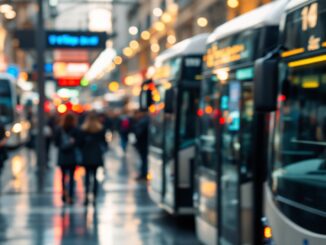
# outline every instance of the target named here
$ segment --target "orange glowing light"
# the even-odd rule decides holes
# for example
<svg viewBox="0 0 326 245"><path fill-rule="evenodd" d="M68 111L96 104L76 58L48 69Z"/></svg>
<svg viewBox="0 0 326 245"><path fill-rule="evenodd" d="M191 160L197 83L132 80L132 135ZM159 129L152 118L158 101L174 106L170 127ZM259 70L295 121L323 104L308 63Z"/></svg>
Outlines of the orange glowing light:
<svg viewBox="0 0 326 245"><path fill-rule="evenodd" d="M116 56L113 61L115 61L113 62L117 65L121 65L123 61L122 57L120 56Z"/></svg>
<svg viewBox="0 0 326 245"><path fill-rule="evenodd" d="M158 109L159 111L164 110L165 106L165 104L164 103L160 103L158 106Z"/></svg>
<svg viewBox="0 0 326 245"><path fill-rule="evenodd" d="M84 107L78 104L77 105L73 105L72 108L73 111L80 114L81 113L84 111L83 108Z"/></svg>
<svg viewBox="0 0 326 245"><path fill-rule="evenodd" d="M67 112L67 106L64 104L62 104L58 106L57 111L61 114L63 114Z"/></svg>
<svg viewBox="0 0 326 245"><path fill-rule="evenodd" d="M88 111L92 110L92 106L89 104L85 104L84 106L84 110L87 111Z"/></svg>
<svg viewBox="0 0 326 245"><path fill-rule="evenodd" d="M271 239L272 237L272 231L271 227L268 226L264 228L264 238L267 239Z"/></svg>
<svg viewBox="0 0 326 245"><path fill-rule="evenodd" d="M153 96L153 100L156 102L159 102L161 98L159 94L154 94Z"/></svg>
<svg viewBox="0 0 326 245"><path fill-rule="evenodd" d="M150 181L153 179L153 175L150 173L148 173L147 176L147 180Z"/></svg>
<svg viewBox="0 0 326 245"><path fill-rule="evenodd" d="M114 81L110 83L108 87L108 89L112 92L117 92L118 91L120 87L118 82Z"/></svg>
<svg viewBox="0 0 326 245"><path fill-rule="evenodd" d="M205 111L206 114L212 114L213 113L213 109L212 106L208 106L210 105L206 106Z"/></svg>
<svg viewBox="0 0 326 245"><path fill-rule="evenodd" d="M22 81L27 81L28 79L28 73L26 72L21 72L19 75L19 79L24 80Z"/></svg>
<svg viewBox="0 0 326 245"><path fill-rule="evenodd" d="M156 109L155 105L151 105L149 108L149 112L151 113L155 113Z"/></svg>

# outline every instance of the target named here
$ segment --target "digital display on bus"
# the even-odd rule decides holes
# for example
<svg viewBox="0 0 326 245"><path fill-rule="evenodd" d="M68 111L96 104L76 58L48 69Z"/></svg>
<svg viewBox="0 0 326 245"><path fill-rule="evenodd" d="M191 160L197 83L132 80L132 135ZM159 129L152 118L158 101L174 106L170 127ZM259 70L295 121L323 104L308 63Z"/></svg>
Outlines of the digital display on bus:
<svg viewBox="0 0 326 245"><path fill-rule="evenodd" d="M284 34L283 38L283 42L287 51L283 52L282 57L288 57L308 52L316 51L321 49L326 48L326 32L324 28L326 24L326 1L315 1L310 4L289 13L287 16Z"/></svg>
<svg viewBox="0 0 326 245"><path fill-rule="evenodd" d="M255 52L256 48L255 47L258 41L258 36L259 31L255 30L252 30L241 33L239 33L230 37L217 41L213 43L208 47L206 55L204 57L206 68L210 69L214 69L233 65L242 64L248 62L253 62L255 58L256 53Z"/></svg>
<svg viewBox="0 0 326 245"><path fill-rule="evenodd" d="M189 56L182 58L178 57L178 58L171 59L163 63L162 65L155 68L155 73L153 79L156 80L166 79L170 81L174 80L178 80L180 78L183 80L191 81L195 80L200 81L201 79L202 65L202 57L200 56Z"/></svg>

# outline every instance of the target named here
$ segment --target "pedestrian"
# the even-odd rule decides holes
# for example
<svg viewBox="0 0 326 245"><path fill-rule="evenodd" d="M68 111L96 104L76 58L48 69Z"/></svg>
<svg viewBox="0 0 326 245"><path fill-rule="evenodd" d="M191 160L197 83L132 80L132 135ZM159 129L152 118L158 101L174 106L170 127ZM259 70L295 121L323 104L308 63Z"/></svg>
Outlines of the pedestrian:
<svg viewBox="0 0 326 245"><path fill-rule="evenodd" d="M8 136L6 135L6 131L4 126L1 122L0 125L0 174L4 165L4 163L8 158L8 154L5 144L6 146L6 144L8 140Z"/></svg>
<svg viewBox="0 0 326 245"><path fill-rule="evenodd" d="M129 116L126 114L122 114L124 115L121 115L119 119L120 119L119 122L120 123L119 130L120 139L121 147L124 153L124 155L126 155L128 143L128 139L131 128L131 125Z"/></svg>
<svg viewBox="0 0 326 245"><path fill-rule="evenodd" d="M133 129L134 135L135 133L136 141L135 146L140 156L141 162L140 170L138 175L137 180L146 180L148 168L148 137L149 119L148 115L144 112L138 111L135 116L135 121Z"/></svg>
<svg viewBox="0 0 326 245"><path fill-rule="evenodd" d="M89 197L91 186L91 182L93 182L93 201L96 205L96 199L98 191L98 183L96 177L97 169L104 165L104 154L107 149L107 143L105 137L105 131L104 126L101 122L99 116L94 112L90 112L87 116L81 128L81 139L80 143L82 155L82 164L85 168L86 173L85 180L85 199L84 204L88 205L89 201Z"/></svg>
<svg viewBox="0 0 326 245"><path fill-rule="evenodd" d="M60 126L56 129L55 140L55 144L58 148L58 160L57 165L61 168L62 176L62 201L65 203L72 204L74 201L74 174L76 166L79 162L80 157L77 142L78 144L79 138L79 131L77 127L77 120L74 114L66 114L62 119Z"/></svg>

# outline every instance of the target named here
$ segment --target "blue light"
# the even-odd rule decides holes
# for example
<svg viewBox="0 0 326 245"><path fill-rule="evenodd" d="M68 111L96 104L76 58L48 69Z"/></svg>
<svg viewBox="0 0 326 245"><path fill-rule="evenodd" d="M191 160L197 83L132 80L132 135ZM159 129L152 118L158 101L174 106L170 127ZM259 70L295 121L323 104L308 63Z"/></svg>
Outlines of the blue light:
<svg viewBox="0 0 326 245"><path fill-rule="evenodd" d="M77 47L95 47L99 45L100 41L99 36L94 35L92 36L87 36L83 35L79 36L77 35L63 34L50 34L48 37L48 44L51 46L58 46Z"/></svg>
<svg viewBox="0 0 326 245"><path fill-rule="evenodd" d="M20 77L19 76L19 68L15 65L9 65L6 71L6 72L16 78Z"/></svg>
<svg viewBox="0 0 326 245"><path fill-rule="evenodd" d="M228 110L229 106L229 97L225 95L223 97L222 95L221 102L221 109L224 110Z"/></svg>
<svg viewBox="0 0 326 245"><path fill-rule="evenodd" d="M90 87L91 91L96 92L98 89L98 85L96 84L92 84Z"/></svg>
<svg viewBox="0 0 326 245"><path fill-rule="evenodd" d="M53 64L51 63L47 63L46 65L45 63L44 69L46 73L52 73L53 71Z"/></svg>

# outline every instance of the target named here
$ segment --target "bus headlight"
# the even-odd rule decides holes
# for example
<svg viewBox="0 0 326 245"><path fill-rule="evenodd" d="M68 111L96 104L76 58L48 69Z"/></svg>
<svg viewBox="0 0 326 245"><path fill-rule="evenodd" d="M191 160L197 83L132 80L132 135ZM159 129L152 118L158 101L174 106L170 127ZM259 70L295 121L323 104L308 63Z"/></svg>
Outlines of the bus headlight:
<svg viewBox="0 0 326 245"><path fill-rule="evenodd" d="M16 123L12 128L12 132L16 134L19 134L22 130L22 124L20 123Z"/></svg>

